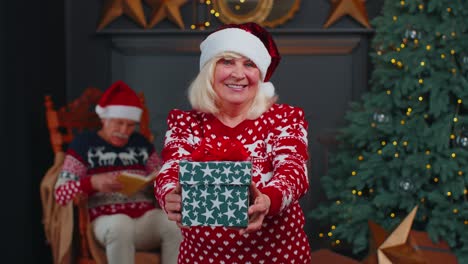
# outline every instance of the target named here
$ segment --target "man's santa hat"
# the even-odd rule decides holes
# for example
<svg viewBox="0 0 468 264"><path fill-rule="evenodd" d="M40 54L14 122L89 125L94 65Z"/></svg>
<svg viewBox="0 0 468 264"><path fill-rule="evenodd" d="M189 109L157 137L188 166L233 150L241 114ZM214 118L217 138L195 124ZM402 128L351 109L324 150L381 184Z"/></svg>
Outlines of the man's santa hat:
<svg viewBox="0 0 468 264"><path fill-rule="evenodd" d="M209 35L200 45L201 52L200 61L200 69L210 60L217 55L223 52L233 52L238 53L248 58L253 61L261 72L263 83L260 84L260 88L268 97L273 97L275 93L273 84L268 82L279 63L281 58L275 43L270 33L258 24L250 22L242 24L230 24L224 25Z"/></svg>
<svg viewBox="0 0 468 264"><path fill-rule="evenodd" d="M119 80L112 84L104 93L96 106L96 112L100 118L119 118L128 119L139 122L142 112L143 107L139 97L137 95L127 84Z"/></svg>

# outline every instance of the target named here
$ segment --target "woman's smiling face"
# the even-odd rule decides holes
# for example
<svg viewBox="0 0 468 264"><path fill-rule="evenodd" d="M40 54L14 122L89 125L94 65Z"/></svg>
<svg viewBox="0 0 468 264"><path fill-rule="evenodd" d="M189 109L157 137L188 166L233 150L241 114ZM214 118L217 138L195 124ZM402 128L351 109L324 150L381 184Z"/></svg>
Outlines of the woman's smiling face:
<svg viewBox="0 0 468 264"><path fill-rule="evenodd" d="M230 105L233 106L246 105L251 103L254 99L258 90L260 78L260 72L256 65L249 59L245 57L234 58L232 57L226 57L217 61L214 72L213 85L214 90L220 99L221 107Z"/></svg>

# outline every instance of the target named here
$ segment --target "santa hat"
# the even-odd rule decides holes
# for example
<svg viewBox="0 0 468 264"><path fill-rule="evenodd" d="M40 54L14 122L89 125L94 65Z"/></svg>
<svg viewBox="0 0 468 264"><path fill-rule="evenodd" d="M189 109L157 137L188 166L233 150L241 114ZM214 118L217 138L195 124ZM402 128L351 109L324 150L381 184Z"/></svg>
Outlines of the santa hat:
<svg viewBox="0 0 468 264"><path fill-rule="evenodd" d="M100 118L121 118L133 120L139 122L142 112L142 104L139 97L137 95L127 84L119 80L112 84L104 93L96 106L96 112Z"/></svg>
<svg viewBox="0 0 468 264"><path fill-rule="evenodd" d="M273 97L275 93L273 84L269 80L280 61L281 57L274 41L270 33L258 24L251 22L242 24L230 24L224 25L209 35L200 45L201 52L200 61L200 69L210 60L217 55L223 52L236 52L248 58L253 61L261 72L263 83L261 83L260 88L268 97Z"/></svg>

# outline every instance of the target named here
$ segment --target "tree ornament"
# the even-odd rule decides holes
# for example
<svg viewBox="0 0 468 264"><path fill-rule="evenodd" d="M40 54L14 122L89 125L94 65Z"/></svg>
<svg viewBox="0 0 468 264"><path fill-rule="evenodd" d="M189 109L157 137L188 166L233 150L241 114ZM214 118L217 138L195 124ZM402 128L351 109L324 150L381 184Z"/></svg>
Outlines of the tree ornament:
<svg viewBox="0 0 468 264"><path fill-rule="evenodd" d="M116 19L121 16L125 14L133 20L139 25L144 28L146 27L146 20L145 18L141 0L107 0L104 2L102 16L97 28L98 31L104 28Z"/></svg>
<svg viewBox="0 0 468 264"><path fill-rule="evenodd" d="M330 13L329 17L326 22L323 26L324 28L328 28L342 17L346 15L350 15L352 17L362 25L367 28L371 28L368 17L367 11L365 5L365 0L331 0L332 7L332 11Z"/></svg>
<svg viewBox="0 0 468 264"><path fill-rule="evenodd" d="M377 111L378 112L374 112L372 117L375 122L380 123L385 123L389 122L390 118L389 117L386 113Z"/></svg>
<svg viewBox="0 0 468 264"><path fill-rule="evenodd" d="M414 188L414 184L412 180L408 178L403 178L399 183L399 188L405 192L411 192Z"/></svg>
<svg viewBox="0 0 468 264"><path fill-rule="evenodd" d="M463 128L459 135L457 135L455 142L458 147L467 148L468 148L468 131L467 131L464 129Z"/></svg>
<svg viewBox="0 0 468 264"><path fill-rule="evenodd" d="M421 32L419 32L414 29L410 28L405 31L405 38L408 38L413 40L416 39L421 39Z"/></svg>

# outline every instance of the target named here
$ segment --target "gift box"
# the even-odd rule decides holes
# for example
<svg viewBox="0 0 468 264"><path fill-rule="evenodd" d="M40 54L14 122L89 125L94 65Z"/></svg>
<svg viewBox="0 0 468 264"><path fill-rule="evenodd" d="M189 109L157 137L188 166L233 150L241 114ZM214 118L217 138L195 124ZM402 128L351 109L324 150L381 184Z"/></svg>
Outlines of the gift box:
<svg viewBox="0 0 468 264"><path fill-rule="evenodd" d="M455 254L451 250L448 244L444 241L440 241L437 243L433 243L426 232L411 230L408 238L409 242L416 251L426 263L437 264L457 264L457 258Z"/></svg>
<svg viewBox="0 0 468 264"><path fill-rule="evenodd" d="M179 164L179 180L182 190L182 225L187 226L214 226L237 227L246 227L248 223L249 191L249 186L251 182L251 168L252 166L250 161L207 161L206 162L181 160Z"/></svg>

